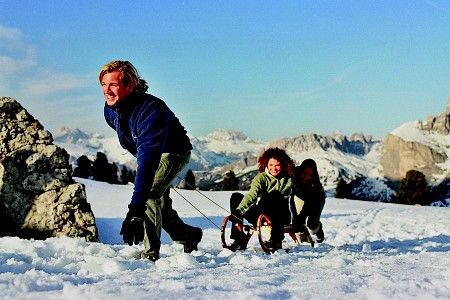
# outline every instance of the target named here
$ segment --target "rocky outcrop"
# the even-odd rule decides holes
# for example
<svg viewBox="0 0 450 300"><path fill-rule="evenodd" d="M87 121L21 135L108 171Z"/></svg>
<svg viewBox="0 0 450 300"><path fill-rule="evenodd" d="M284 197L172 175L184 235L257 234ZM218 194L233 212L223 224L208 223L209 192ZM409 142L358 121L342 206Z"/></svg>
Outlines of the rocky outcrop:
<svg viewBox="0 0 450 300"><path fill-rule="evenodd" d="M279 139L271 142L268 147L278 147L284 149L289 149L290 153L295 153L309 151L315 149L323 149L321 150L335 149L342 152L359 156L363 156L370 152L372 147L382 142L369 136L354 133L348 137L338 132L333 135L326 136L315 134L307 134L292 138L288 137Z"/></svg>
<svg viewBox="0 0 450 300"><path fill-rule="evenodd" d="M420 122L418 127L422 130L430 132L434 132L439 134L448 135L450 132L450 98L449 98L446 109L445 111L437 116L429 116L425 122Z"/></svg>
<svg viewBox="0 0 450 300"><path fill-rule="evenodd" d="M447 160L445 153L441 153L426 145L413 141L406 141L399 137L391 134L390 133L386 139L380 162L385 177L391 180L397 181L403 178L408 170L416 170L421 172L429 179L434 174L440 174L444 171L436 165Z"/></svg>
<svg viewBox="0 0 450 300"><path fill-rule="evenodd" d="M436 174L440 174L444 171L436 165L447 160L447 156L426 145L413 141L406 141L399 137L392 134L389 134L386 139L383 151L380 160L380 164L382 168L384 176L390 180L397 181L403 178L408 170L416 170L421 172L429 179Z"/></svg>
<svg viewBox="0 0 450 300"><path fill-rule="evenodd" d="M446 111L435 117L430 117L425 121L418 121L403 125L392 132L386 138L383 151L380 160L380 166L385 177L391 180L398 181L404 177L409 170L416 170L422 172L428 180L444 176L448 170L444 170L438 165L448 161L447 150L450 145L447 145L448 135L450 132L450 99Z"/></svg>
<svg viewBox="0 0 450 300"><path fill-rule="evenodd" d="M0 235L12 235L27 238L44 239L50 237L66 236L73 237L84 237L89 241L98 241L98 235L94 216L87 200L85 190L82 184L74 182L71 176L71 167L68 161L68 155L65 150L53 144L53 139L50 133L15 100L8 97L0 97L0 104L0 231Z"/></svg>

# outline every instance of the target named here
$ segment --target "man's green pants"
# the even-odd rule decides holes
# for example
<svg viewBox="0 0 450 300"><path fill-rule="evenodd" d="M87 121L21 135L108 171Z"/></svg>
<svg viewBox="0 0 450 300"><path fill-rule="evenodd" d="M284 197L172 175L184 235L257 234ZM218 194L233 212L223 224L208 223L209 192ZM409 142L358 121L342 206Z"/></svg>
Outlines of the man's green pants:
<svg viewBox="0 0 450 300"><path fill-rule="evenodd" d="M144 224L145 231L144 240L144 252L141 254L146 257L154 257L159 256L161 228L169 234L173 241L180 243L186 242L189 238L189 230L192 226L185 224L180 218L177 213L172 207L172 200L169 195L171 182L189 161L190 155L190 151L184 154L163 153L155 175L149 199L146 203L146 218Z"/></svg>

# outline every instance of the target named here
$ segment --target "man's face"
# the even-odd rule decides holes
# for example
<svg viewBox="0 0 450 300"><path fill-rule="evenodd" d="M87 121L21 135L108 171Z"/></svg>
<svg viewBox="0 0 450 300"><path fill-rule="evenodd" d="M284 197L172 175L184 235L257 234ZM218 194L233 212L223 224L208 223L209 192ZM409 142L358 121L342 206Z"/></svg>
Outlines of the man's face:
<svg viewBox="0 0 450 300"><path fill-rule="evenodd" d="M132 91L134 87L132 84L128 84L128 86L124 86L122 81L120 77L120 71L114 71L109 73L104 74L101 81L101 84L105 100L108 106L112 106L118 103L127 97Z"/></svg>

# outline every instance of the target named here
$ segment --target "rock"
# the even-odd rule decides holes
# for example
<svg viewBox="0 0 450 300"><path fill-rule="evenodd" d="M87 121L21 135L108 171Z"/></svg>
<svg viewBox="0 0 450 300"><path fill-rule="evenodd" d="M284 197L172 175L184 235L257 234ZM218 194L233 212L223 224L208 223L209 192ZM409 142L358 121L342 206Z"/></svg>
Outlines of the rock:
<svg viewBox="0 0 450 300"><path fill-rule="evenodd" d="M98 233L93 213L87 200L84 186L74 181L71 176L72 171L68 160L69 156L65 150L53 144L52 135L15 100L8 97L0 97L0 235L11 235L26 238L43 239L51 237L67 236L72 237L84 237L89 241L98 241Z"/></svg>
<svg viewBox="0 0 450 300"><path fill-rule="evenodd" d="M424 121L417 121L404 124L393 131L385 138L384 149L380 158L380 166L385 177L393 181L399 181L405 176L407 171L414 170L422 172L430 182L440 178L448 178L448 170L442 169L439 165L443 166L449 159L447 155L449 146L447 141L450 130L450 100L449 98L445 111L436 116L430 116Z"/></svg>
<svg viewBox="0 0 450 300"><path fill-rule="evenodd" d="M448 135L450 132L450 98L449 98L446 109L445 111L437 116L429 116L425 122L420 122L419 125L420 129L425 131L438 133L444 135Z"/></svg>
<svg viewBox="0 0 450 300"><path fill-rule="evenodd" d="M328 150L329 149L335 149L345 153L352 154L358 156L363 156L369 153L372 148L381 142L373 137L355 133L348 137L338 132L330 136L325 136L317 134L307 134L296 137L288 138L283 138L272 141L268 146L271 147L278 147L284 149L288 149L288 152L295 153L303 152L318 149Z"/></svg>
<svg viewBox="0 0 450 300"><path fill-rule="evenodd" d="M416 170L422 172L426 177L429 180L433 175L442 174L443 171L437 164L444 162L448 159L445 153L440 152L429 146L416 141L406 141L400 137L389 133L385 141L384 148L380 160L380 166L385 177L393 181L399 181L405 176L407 171L412 170Z"/></svg>

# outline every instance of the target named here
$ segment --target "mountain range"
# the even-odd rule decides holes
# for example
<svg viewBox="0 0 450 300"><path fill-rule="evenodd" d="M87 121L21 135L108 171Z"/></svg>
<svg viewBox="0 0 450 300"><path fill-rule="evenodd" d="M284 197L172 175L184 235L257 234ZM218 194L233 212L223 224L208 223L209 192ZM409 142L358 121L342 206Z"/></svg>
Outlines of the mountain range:
<svg viewBox="0 0 450 300"><path fill-rule="evenodd" d="M285 149L298 165L306 158L312 158L317 162L318 170L324 187L329 194L333 194L339 179L349 182L358 178L358 186L354 187L354 194L363 199L376 199L388 202L394 192L392 182L398 182L408 169L416 169L425 173L431 184L438 185L444 183L450 187L447 183L450 172L450 103L445 111L437 116L428 118L424 121L416 121L402 124L382 139L359 133L355 133L348 136L338 132L328 135L321 135L313 133L267 141L253 140L240 131L234 130L217 129L203 137L190 136L193 147L191 160L185 170L192 169L198 182L197 186L213 186L222 180L225 173L231 170L246 184L242 187L247 188L256 171L256 160L263 150L269 147L277 147ZM62 128L53 133L55 143L66 149L73 164L79 156L84 155L93 160L98 152L104 152L111 162L135 168L135 157L121 148L116 137L107 137L78 129Z"/></svg>
<svg viewBox="0 0 450 300"><path fill-rule="evenodd" d="M382 141L362 134L354 134L348 137L338 133L328 136L313 134L302 135L295 137L278 139L270 142L254 140L237 130L231 130L217 129L203 137L190 137L193 147L191 160L186 168L193 170L199 181L219 181L227 171L231 170L239 177L256 170L256 162L258 155L267 147L277 147L285 149L295 162L300 164L303 159L312 158L317 162L322 181L327 189L332 189L335 185L339 176L349 179L368 174L378 175L376 170L379 159ZM94 133L90 133L77 128L73 129L63 127L53 133L55 143L64 148L69 153L71 162L76 165L76 159L82 155L86 155L89 159L94 160L98 151L106 154L110 161L131 168L135 168L135 158L129 153L122 149L116 137L107 137Z"/></svg>

